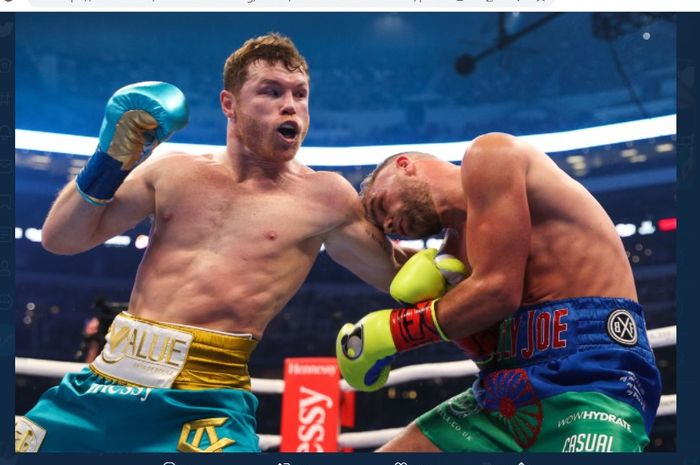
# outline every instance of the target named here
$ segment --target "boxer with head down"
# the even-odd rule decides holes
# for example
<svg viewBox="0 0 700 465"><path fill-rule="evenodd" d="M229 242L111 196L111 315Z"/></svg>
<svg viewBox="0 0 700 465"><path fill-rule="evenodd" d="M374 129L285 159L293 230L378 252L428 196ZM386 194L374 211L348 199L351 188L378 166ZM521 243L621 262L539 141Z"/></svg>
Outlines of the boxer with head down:
<svg viewBox="0 0 700 465"><path fill-rule="evenodd" d="M641 451L646 446L660 397L660 378L646 334L644 315L638 302L631 267L614 224L594 197L579 183L567 175L542 151L510 135L494 133L475 138L458 166L422 152L400 153L389 158L364 180L361 195L368 217L388 234L424 239L448 227L452 232L444 250L465 262L471 274L447 292L437 284L431 294L413 292L417 282L423 287L435 277L430 271L406 277L403 268L392 285L392 294L409 307L371 312L355 324L346 324L338 334L336 350L342 374L351 385L360 390L378 390L387 380L392 359L400 352L438 341L454 340L481 369L473 386L418 418L379 451L518 451L584 452Z"/></svg>
<svg viewBox="0 0 700 465"><path fill-rule="evenodd" d="M111 327L104 350L85 371L67 375L59 386L49 390L27 415L16 419L15 438L17 451L156 451L215 452L260 451L255 428L256 397L251 393L247 360L271 319L286 305L305 280L323 244L329 256L375 287L386 290L403 256L365 216L356 190L339 174L312 170L294 158L309 129L309 71L306 62L289 39L276 33L248 40L227 59L224 68L224 88L220 94L221 109L227 119L226 150L202 155L177 152L151 154L152 149L188 122L188 108L184 95L173 85L155 82L138 83L118 90L108 103L97 149L81 173L62 190L43 225L42 245L55 254L74 254L87 251L152 215L150 241L136 276L128 311L119 315Z"/></svg>

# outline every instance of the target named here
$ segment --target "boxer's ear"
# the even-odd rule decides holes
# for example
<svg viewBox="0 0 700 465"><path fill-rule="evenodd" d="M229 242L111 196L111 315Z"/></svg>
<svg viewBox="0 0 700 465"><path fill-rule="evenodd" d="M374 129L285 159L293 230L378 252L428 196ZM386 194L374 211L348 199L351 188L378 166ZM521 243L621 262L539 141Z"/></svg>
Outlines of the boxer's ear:
<svg viewBox="0 0 700 465"><path fill-rule="evenodd" d="M222 90L220 94L220 102L222 111L226 117L226 118L235 122L236 113L235 112L235 95L231 92L226 90Z"/></svg>
<svg viewBox="0 0 700 465"><path fill-rule="evenodd" d="M395 162L395 166L396 166L398 170L404 172L404 174L411 176L415 174L415 165L410 157L406 155L401 155L396 158Z"/></svg>

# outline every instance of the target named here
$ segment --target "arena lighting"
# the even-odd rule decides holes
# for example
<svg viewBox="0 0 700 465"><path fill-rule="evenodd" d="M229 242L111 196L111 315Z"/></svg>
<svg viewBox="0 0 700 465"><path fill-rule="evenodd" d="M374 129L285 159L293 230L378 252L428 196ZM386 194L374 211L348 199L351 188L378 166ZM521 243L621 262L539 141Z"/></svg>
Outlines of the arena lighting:
<svg viewBox="0 0 700 465"><path fill-rule="evenodd" d="M429 238L431 239L427 239L425 246L425 247L429 248L433 248L439 250L440 250L443 244L444 240L445 239Z"/></svg>
<svg viewBox="0 0 700 465"><path fill-rule="evenodd" d="M672 135L676 135L676 114L646 119L556 133L526 135L521 137L546 152L553 153ZM394 153L416 150L431 153L447 161L460 161L470 141L446 143L389 145L348 147L301 147L297 159L310 166L344 166L375 165ZM17 149L88 156L93 154L97 144L97 138L17 129L15 133L15 145ZM174 143L166 143L155 150L162 151L176 150L191 153L210 153L224 150L224 146Z"/></svg>
<svg viewBox="0 0 700 465"><path fill-rule="evenodd" d="M657 153L663 153L673 151L674 147L674 144L670 143L661 143L663 144L658 144L655 149Z"/></svg>
<svg viewBox="0 0 700 465"><path fill-rule="evenodd" d="M127 247L131 242L131 238L128 236L119 235L121 236L116 236L106 241L104 244L108 246L121 247Z"/></svg>
<svg viewBox="0 0 700 465"><path fill-rule="evenodd" d="M623 223L619 224L616 224L615 227L620 237L624 238L632 236L636 233L637 230L636 225L628 223Z"/></svg>
<svg viewBox="0 0 700 465"><path fill-rule="evenodd" d="M645 235L653 234L656 229L651 221L645 219L638 228L635 224L627 223L616 224L615 227L620 237L624 238L632 236L636 234ZM443 247L444 238L430 238L424 241L420 239L414 240L400 240L396 241L399 246L412 249L418 249L433 248L439 250ZM41 229L35 228L27 228L25 231L20 228L15 228L15 239L18 240L24 237L33 242L41 242ZM106 246L127 247L132 243L131 236L121 235L112 238L104 243ZM658 229L665 232L676 230L676 218L666 218L658 221ZM149 236L141 234L132 240L134 247L138 249L145 249L149 243ZM321 244L320 252L325 251L325 244Z"/></svg>
<svg viewBox="0 0 700 465"><path fill-rule="evenodd" d="M25 231L25 237L29 240L33 242L41 242L41 231L40 229L32 228L27 228Z"/></svg>
<svg viewBox="0 0 700 465"><path fill-rule="evenodd" d="M642 235L646 235L653 234L656 230L651 220L644 220L638 229L638 234Z"/></svg>
<svg viewBox="0 0 700 465"><path fill-rule="evenodd" d="M422 239L419 239L415 240L402 240L398 241L398 244L402 247L412 249L422 249L426 247L425 243Z"/></svg>
<svg viewBox="0 0 700 465"><path fill-rule="evenodd" d="M134 246L138 249L144 249L148 246L149 240L149 236L141 234L137 236L134 242Z"/></svg>
<svg viewBox="0 0 700 465"><path fill-rule="evenodd" d="M131 244L131 239L129 236L121 235L112 238L105 242L105 245L112 246L121 247L125 247ZM24 232L25 237L32 242L41 242L42 233L41 229L35 228L27 228ZM21 239L24 231L20 228L15 228L15 239Z"/></svg>
<svg viewBox="0 0 700 465"><path fill-rule="evenodd" d="M675 231L677 228L677 218L673 217L671 218L667 218L661 219L657 222L658 226L661 231L666 232Z"/></svg>

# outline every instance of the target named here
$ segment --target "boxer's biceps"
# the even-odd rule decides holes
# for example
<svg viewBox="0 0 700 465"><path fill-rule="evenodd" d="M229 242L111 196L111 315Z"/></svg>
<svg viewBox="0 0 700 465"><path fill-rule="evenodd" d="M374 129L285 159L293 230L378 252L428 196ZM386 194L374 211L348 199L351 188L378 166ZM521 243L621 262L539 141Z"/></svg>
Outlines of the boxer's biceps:
<svg viewBox="0 0 700 465"><path fill-rule="evenodd" d="M394 257L392 244L383 233L362 216L338 228L328 235L325 242L326 250L333 260L348 269L360 278L381 290L388 291L391 281L399 267Z"/></svg>

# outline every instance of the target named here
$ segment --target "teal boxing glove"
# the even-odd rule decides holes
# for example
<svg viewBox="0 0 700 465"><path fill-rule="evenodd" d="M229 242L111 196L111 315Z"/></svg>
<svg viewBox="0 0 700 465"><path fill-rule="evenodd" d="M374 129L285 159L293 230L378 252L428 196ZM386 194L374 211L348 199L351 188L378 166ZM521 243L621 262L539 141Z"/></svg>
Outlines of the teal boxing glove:
<svg viewBox="0 0 700 465"><path fill-rule="evenodd" d="M85 200L94 205L103 206L110 202L118 188L132 169L150 155L155 147L169 138L173 133L186 125L189 117L189 110L184 94L172 84L153 81L132 84L117 90L107 103L104 118L101 126L97 150L76 178L76 186L78 191Z"/></svg>

